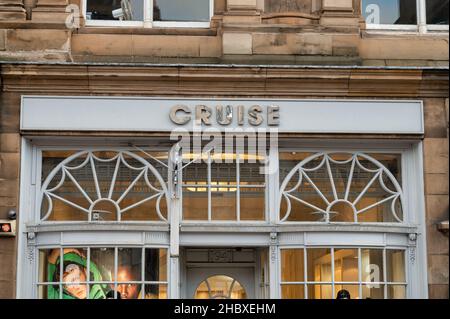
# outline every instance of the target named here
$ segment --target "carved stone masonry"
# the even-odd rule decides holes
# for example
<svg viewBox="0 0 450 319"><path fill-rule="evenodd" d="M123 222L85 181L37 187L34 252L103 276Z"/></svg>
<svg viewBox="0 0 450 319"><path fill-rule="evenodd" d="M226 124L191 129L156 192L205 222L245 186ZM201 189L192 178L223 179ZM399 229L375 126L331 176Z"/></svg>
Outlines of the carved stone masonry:
<svg viewBox="0 0 450 319"><path fill-rule="evenodd" d="M266 3L266 12L272 13L285 12L290 12L311 13L312 11L312 3L316 0L268 0Z"/></svg>
<svg viewBox="0 0 450 319"><path fill-rule="evenodd" d="M26 15L23 0L0 0L0 21L26 20L25 19Z"/></svg>

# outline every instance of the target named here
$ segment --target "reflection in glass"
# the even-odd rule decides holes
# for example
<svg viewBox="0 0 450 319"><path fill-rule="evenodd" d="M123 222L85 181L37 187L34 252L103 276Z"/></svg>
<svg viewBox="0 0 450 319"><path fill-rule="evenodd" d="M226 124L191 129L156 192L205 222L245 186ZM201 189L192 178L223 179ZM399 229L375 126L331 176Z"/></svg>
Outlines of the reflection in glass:
<svg viewBox="0 0 450 319"><path fill-rule="evenodd" d="M205 185L200 187L183 187L183 219L188 220L208 220L208 189Z"/></svg>
<svg viewBox="0 0 450 319"><path fill-rule="evenodd" d="M144 21L144 0L127 0L123 1L117 0L87 0L86 19L89 20L114 20L118 21L121 18L113 16L113 11L116 10L121 9L126 11L124 17L123 15L122 20L137 21ZM132 12L128 12L128 8L130 8Z"/></svg>
<svg viewBox="0 0 450 319"><path fill-rule="evenodd" d="M281 295L282 299L305 299L305 287L303 284L295 285L284 285L284 283L281 287Z"/></svg>
<svg viewBox="0 0 450 319"><path fill-rule="evenodd" d="M90 251L91 262L95 262L100 272L100 277L100 281L106 282L115 281L115 273L114 260L115 248L92 248ZM90 278L91 281L95 281L99 280L98 278Z"/></svg>
<svg viewBox="0 0 450 319"><path fill-rule="evenodd" d="M240 216L241 220L254 221L261 221L265 219L265 188L256 188L240 187Z"/></svg>
<svg viewBox="0 0 450 319"><path fill-rule="evenodd" d="M361 249L361 264L362 278L362 282L371 283L375 283L384 281L383 272L383 249Z"/></svg>
<svg viewBox="0 0 450 319"><path fill-rule="evenodd" d="M145 281L150 282L167 281L167 249L158 249L150 248L145 250Z"/></svg>
<svg viewBox="0 0 450 319"><path fill-rule="evenodd" d="M235 191L230 190L223 192L211 192L211 202L212 220L236 220L237 218L236 195Z"/></svg>
<svg viewBox="0 0 450 319"><path fill-rule="evenodd" d="M384 285L369 285L363 284L362 288L362 292L363 296L361 297L364 299L384 299Z"/></svg>
<svg viewBox="0 0 450 319"><path fill-rule="evenodd" d="M282 267L281 272L281 282L303 282L305 277L304 270L304 249L282 249L281 252L281 263Z"/></svg>
<svg viewBox="0 0 450 319"><path fill-rule="evenodd" d="M331 285L308 285L308 299L334 299L333 293Z"/></svg>
<svg viewBox="0 0 450 319"><path fill-rule="evenodd" d="M332 280L331 249L326 248L322 249L307 249L307 261L308 281L313 282L331 282Z"/></svg>
<svg viewBox="0 0 450 319"><path fill-rule="evenodd" d="M413 25L417 24L417 11L416 0L362 0L362 12L368 24L401 25Z"/></svg>
<svg viewBox="0 0 450 319"><path fill-rule="evenodd" d="M162 284L160 285L145 285L145 292L144 299L167 299L168 297L168 293L167 286L166 284Z"/></svg>
<svg viewBox="0 0 450 319"><path fill-rule="evenodd" d="M153 17L153 21L166 21L183 22L181 21L190 22L209 22L210 18L210 0L154 0Z"/></svg>
<svg viewBox="0 0 450 319"><path fill-rule="evenodd" d="M427 20L427 24L440 25L449 25L449 0L426 0Z"/></svg>
<svg viewBox="0 0 450 319"><path fill-rule="evenodd" d="M117 280L119 283L117 285L117 291L120 295L120 299L138 299L141 285L135 282L141 281L142 275L142 249L124 248L119 248L118 253L119 254L117 276Z"/></svg>
<svg viewBox="0 0 450 319"><path fill-rule="evenodd" d="M405 299L406 297L406 286L402 285L388 285L387 294L387 298L390 299Z"/></svg>
<svg viewBox="0 0 450 319"><path fill-rule="evenodd" d="M406 281L405 268L405 250L386 250L386 268L387 281L389 282L402 283Z"/></svg>
<svg viewBox="0 0 450 319"><path fill-rule="evenodd" d="M335 266L334 264L335 278L335 282L359 282L358 265L358 249L334 249L334 258ZM348 292L350 292L352 296L357 296L357 287L351 286L352 290Z"/></svg>

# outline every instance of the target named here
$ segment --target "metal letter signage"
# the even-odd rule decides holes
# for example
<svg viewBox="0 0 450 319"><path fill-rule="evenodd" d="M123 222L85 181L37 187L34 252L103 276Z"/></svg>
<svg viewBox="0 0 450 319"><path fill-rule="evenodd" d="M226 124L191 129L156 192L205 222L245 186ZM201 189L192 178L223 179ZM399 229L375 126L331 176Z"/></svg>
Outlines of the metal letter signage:
<svg viewBox="0 0 450 319"><path fill-rule="evenodd" d="M259 105L254 105L248 108L247 112L245 112L245 107L241 105L237 106L229 105L218 105L214 108L207 105L195 105L195 116L194 120L196 125L203 125L210 126L214 124L222 126L229 126L235 122L239 126L243 126L246 124L245 119L250 126L261 126L264 122L265 118L264 115L266 115L268 126L279 126L280 122L280 107L275 105L270 105L264 108ZM190 123L192 119L192 110L186 105L175 105L170 109L169 118L175 124L182 126ZM211 122L215 118L215 123ZM184 116L180 114L184 112ZM212 113L215 112L215 116Z"/></svg>

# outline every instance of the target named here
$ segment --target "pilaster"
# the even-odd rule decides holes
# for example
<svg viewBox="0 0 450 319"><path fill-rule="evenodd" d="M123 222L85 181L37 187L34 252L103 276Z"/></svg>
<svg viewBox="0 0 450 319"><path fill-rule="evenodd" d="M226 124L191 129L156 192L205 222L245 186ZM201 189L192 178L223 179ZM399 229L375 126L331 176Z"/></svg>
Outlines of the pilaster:
<svg viewBox="0 0 450 319"><path fill-rule="evenodd" d="M342 26L347 27L351 26L354 27L358 27L360 22L360 18L355 6L354 0L322 0L322 12L320 22L321 25L326 26L330 26L337 27Z"/></svg>
<svg viewBox="0 0 450 319"><path fill-rule="evenodd" d="M226 24L246 24L253 25L261 23L261 14L258 8L258 0L227 0L227 6L225 14L224 12L223 23Z"/></svg>

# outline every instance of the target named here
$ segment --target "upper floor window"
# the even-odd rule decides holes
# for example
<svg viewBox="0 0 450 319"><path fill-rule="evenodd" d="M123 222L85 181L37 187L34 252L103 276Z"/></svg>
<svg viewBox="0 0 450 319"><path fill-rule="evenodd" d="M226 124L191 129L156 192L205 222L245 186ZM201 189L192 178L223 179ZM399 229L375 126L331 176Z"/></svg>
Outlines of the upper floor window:
<svg viewBox="0 0 450 319"><path fill-rule="evenodd" d="M448 30L449 16L448 10L449 4L449 0L362 0L362 13L366 20L369 29L392 29L417 30L420 25L419 31Z"/></svg>
<svg viewBox="0 0 450 319"><path fill-rule="evenodd" d="M213 0L84 0L86 24L93 26L127 26L146 27L150 26L163 27L209 27L209 23L212 16Z"/></svg>

